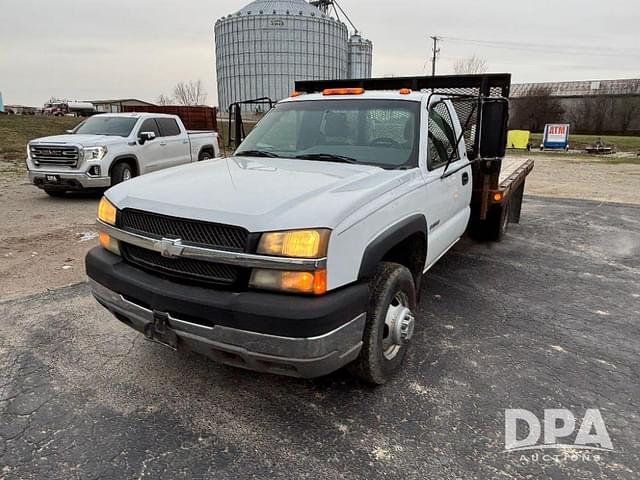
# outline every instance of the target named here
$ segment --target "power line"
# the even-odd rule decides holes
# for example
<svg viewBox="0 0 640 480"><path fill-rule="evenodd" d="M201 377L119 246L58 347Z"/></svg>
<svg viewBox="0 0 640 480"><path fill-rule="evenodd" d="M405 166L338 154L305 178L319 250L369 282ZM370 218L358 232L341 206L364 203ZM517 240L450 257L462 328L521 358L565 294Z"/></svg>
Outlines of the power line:
<svg viewBox="0 0 640 480"><path fill-rule="evenodd" d="M482 47L538 53L565 55L586 56L621 57L640 56L640 50L634 49L597 47L587 46L555 45L500 41L494 41L475 39L470 39L451 37L440 37L441 40L456 43L468 44Z"/></svg>

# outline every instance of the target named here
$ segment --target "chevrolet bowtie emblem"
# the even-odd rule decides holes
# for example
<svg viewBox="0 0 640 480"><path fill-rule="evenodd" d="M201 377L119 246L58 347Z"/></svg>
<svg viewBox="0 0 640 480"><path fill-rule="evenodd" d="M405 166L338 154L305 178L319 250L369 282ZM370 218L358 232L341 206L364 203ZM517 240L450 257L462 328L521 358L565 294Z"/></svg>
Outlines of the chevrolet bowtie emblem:
<svg viewBox="0 0 640 480"><path fill-rule="evenodd" d="M181 256L184 250L181 239L171 239L163 238L162 240L155 243L153 248L160 253L163 257L168 258L177 258Z"/></svg>

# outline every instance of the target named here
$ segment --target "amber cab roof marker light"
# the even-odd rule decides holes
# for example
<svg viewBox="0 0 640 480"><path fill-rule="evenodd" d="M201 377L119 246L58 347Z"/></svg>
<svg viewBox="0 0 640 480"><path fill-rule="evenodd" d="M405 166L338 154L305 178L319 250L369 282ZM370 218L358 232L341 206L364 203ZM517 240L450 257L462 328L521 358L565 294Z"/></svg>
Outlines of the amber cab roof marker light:
<svg viewBox="0 0 640 480"><path fill-rule="evenodd" d="M408 95L412 93L412 90L408 88L403 88L399 90L399 93L402 95Z"/></svg>
<svg viewBox="0 0 640 480"><path fill-rule="evenodd" d="M362 95L366 91L362 88L332 88L330 89L326 89L322 92L324 96L343 95Z"/></svg>

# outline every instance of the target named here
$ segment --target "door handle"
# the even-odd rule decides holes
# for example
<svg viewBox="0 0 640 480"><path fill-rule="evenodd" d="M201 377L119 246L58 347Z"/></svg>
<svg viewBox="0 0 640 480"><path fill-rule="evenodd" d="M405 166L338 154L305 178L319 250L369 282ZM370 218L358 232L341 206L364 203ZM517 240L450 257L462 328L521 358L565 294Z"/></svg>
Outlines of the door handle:
<svg viewBox="0 0 640 480"><path fill-rule="evenodd" d="M462 183L463 185L467 185L469 182L469 176L468 172L464 172L462 175Z"/></svg>
<svg viewBox="0 0 640 480"><path fill-rule="evenodd" d="M160 142L159 144L162 146L166 146L167 144L167 142Z"/></svg>
<svg viewBox="0 0 640 480"><path fill-rule="evenodd" d="M186 139L185 139L181 142L184 144L188 144L188 140Z"/></svg>

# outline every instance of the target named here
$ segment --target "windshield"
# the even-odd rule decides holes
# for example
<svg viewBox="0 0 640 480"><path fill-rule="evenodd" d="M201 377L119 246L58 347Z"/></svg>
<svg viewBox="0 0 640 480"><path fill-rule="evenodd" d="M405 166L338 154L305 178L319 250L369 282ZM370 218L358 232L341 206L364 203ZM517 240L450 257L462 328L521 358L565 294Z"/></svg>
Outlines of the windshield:
<svg viewBox="0 0 640 480"><path fill-rule="evenodd" d="M332 100L297 101L279 104L260 121L238 149L236 155L249 154L257 156L295 158L320 161L337 161L373 165L388 169L417 167L420 102L400 100L337 99Z"/></svg>
<svg viewBox="0 0 640 480"><path fill-rule="evenodd" d="M127 137L129 136L138 119L134 117L104 117L96 116L88 119L81 124L75 129L74 133L78 134L101 135Z"/></svg>

